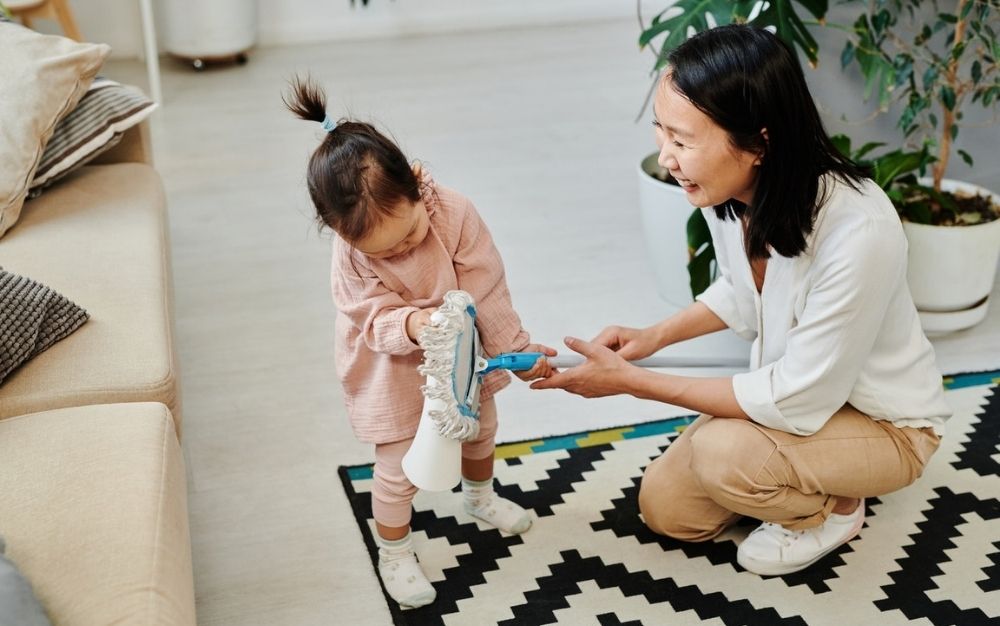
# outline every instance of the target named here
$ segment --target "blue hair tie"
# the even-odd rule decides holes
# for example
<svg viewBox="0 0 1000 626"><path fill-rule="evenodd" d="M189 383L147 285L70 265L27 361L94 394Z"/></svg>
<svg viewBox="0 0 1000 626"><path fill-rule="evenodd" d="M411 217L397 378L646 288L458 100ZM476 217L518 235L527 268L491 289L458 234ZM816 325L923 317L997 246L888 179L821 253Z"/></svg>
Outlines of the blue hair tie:
<svg viewBox="0 0 1000 626"><path fill-rule="evenodd" d="M337 125L335 121L330 118L329 115L326 115L322 123L322 127L327 133L331 132L335 129Z"/></svg>

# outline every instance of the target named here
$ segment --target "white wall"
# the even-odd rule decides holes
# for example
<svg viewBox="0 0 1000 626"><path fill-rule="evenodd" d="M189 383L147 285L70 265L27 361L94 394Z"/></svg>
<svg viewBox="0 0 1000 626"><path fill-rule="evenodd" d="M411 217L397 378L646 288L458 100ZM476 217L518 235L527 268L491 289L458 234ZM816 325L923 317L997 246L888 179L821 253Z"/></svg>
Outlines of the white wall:
<svg viewBox="0 0 1000 626"><path fill-rule="evenodd" d="M613 18L635 18L635 3L631 0L371 0L366 8L358 0L354 7L349 0L236 0L256 4L258 12L258 44L266 46L336 40L503 28L513 26L559 24ZM140 19L137 0L69 0L86 39L111 44L115 57L135 57L141 54L142 44ZM160 49L164 50L164 4L177 1L191 7L184 10L195 21L215 0L153 0L157 8ZM40 25L42 31L59 32L48 24Z"/></svg>

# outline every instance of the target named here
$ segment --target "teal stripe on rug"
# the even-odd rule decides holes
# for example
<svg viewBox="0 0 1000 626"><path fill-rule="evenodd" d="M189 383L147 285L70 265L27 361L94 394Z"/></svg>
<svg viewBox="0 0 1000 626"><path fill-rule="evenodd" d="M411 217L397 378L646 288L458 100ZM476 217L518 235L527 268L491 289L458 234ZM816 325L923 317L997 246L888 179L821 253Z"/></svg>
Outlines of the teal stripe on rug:
<svg viewBox="0 0 1000 626"><path fill-rule="evenodd" d="M944 377L944 386L948 389L955 389L973 386L993 384L1000 384L1000 370L965 374Z"/></svg>

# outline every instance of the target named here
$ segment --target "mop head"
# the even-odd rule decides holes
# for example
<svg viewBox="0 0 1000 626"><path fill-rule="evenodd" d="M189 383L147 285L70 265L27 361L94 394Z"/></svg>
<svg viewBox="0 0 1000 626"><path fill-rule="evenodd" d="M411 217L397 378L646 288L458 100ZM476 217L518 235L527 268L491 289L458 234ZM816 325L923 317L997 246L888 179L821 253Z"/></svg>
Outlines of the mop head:
<svg viewBox="0 0 1000 626"><path fill-rule="evenodd" d="M481 348L475 322L476 311L473 298L466 292L457 290L446 293L443 303L431 317L431 322L418 334L418 342L424 350L423 362L418 368L418 372L426 377L426 384L421 387L426 406L433 407L426 411L443 437L466 441L475 439L479 432L478 412L480 375L477 371L477 364L481 356Z"/></svg>

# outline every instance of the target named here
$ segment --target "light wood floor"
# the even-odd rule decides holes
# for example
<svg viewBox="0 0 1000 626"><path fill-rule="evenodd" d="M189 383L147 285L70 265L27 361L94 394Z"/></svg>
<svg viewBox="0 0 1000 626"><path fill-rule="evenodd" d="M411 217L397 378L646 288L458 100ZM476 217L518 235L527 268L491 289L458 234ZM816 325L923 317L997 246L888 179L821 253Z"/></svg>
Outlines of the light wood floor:
<svg viewBox="0 0 1000 626"><path fill-rule="evenodd" d="M199 623L219 626L361 624L388 624L390 619L338 479L337 465L371 461L371 448L356 442L347 424L332 361L333 311L328 288L329 236L317 233L304 187L305 164L321 133L317 125L298 121L284 110L279 96L292 72L310 72L329 90L331 113L372 118L390 129L410 157L422 160L439 181L462 190L476 202L504 255L515 303L534 338L555 345L565 333L589 337L608 323L648 324L670 311L656 296L645 262L637 211L636 162L653 147L648 121L632 123L647 88L652 57L637 50L635 23L626 22L255 50L248 64L197 72L165 58L163 64L165 103L154 119L155 156L168 193L172 229L178 333L185 411L185 441ZM501 396L501 440L544 419L577 420L580 429L621 424L624 416L655 415L663 408L631 400L584 401L559 393L530 393L519 385ZM143 86L144 68L139 62L115 61L105 74ZM820 80L816 90L837 98L836 86ZM996 167L968 178L996 179Z"/></svg>

